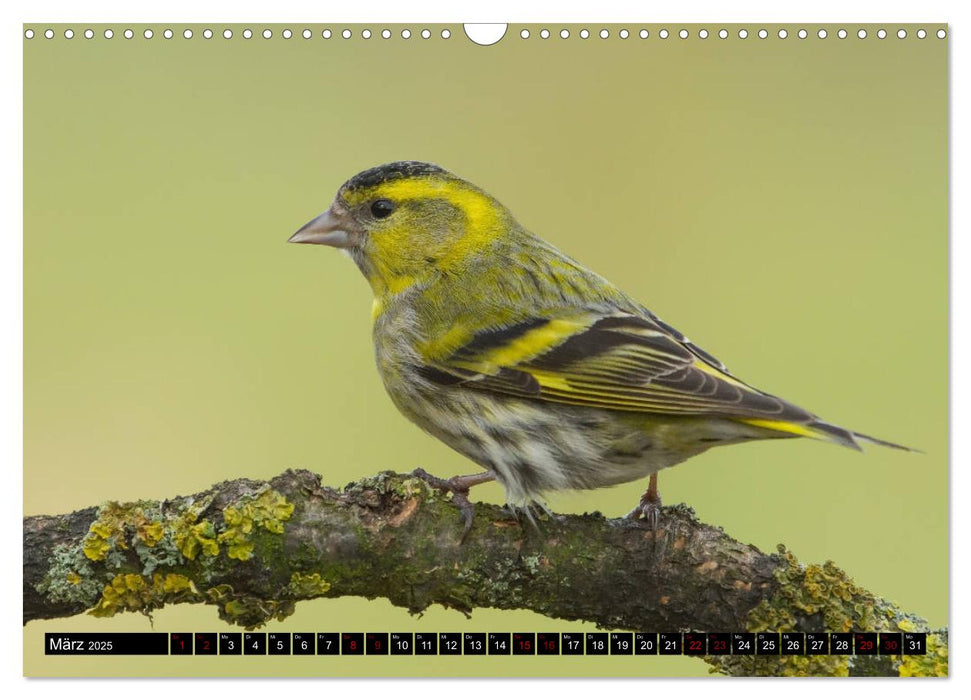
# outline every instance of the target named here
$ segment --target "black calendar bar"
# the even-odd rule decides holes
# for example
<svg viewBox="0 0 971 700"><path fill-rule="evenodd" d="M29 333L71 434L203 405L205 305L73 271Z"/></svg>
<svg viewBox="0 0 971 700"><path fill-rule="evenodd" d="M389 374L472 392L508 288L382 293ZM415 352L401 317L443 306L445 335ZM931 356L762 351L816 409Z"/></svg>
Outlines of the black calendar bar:
<svg viewBox="0 0 971 700"><path fill-rule="evenodd" d="M45 655L70 655L93 656L116 655L169 655L169 633L110 633L106 634L90 633L45 633Z"/></svg>
<svg viewBox="0 0 971 700"><path fill-rule="evenodd" d="M626 656L636 663L637 656L680 655L745 655L768 656L819 655L926 655L926 633L870 632L827 633L823 632L762 632L758 633L700 632L492 632L486 633L432 632L405 633L371 632L237 633L173 632L167 633L46 633L44 642L46 655L149 655L236 656L351 655L377 657L394 655L473 656L505 657L550 655L563 656Z"/></svg>

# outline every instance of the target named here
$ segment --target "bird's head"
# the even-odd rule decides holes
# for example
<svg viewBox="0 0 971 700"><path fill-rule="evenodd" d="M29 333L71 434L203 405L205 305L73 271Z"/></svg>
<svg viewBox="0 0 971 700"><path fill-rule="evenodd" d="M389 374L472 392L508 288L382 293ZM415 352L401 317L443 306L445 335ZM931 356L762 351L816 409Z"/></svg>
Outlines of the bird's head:
<svg viewBox="0 0 971 700"><path fill-rule="evenodd" d="M376 294L397 293L439 273L454 271L491 246L509 230L510 215L495 199L470 183L433 164L409 161L381 165L359 173L342 185L329 209L306 224L290 238L289 242L327 245L346 250L364 273Z"/></svg>

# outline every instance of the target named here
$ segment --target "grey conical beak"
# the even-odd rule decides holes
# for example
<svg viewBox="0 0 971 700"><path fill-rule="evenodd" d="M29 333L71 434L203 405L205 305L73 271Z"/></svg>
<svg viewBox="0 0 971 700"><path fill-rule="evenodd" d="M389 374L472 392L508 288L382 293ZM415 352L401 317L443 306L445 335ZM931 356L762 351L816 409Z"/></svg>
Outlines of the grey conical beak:
<svg viewBox="0 0 971 700"><path fill-rule="evenodd" d="M326 245L339 248L347 248L354 245L353 234L349 231L341 218L333 213L332 208L307 223L287 240L291 243L300 243Z"/></svg>

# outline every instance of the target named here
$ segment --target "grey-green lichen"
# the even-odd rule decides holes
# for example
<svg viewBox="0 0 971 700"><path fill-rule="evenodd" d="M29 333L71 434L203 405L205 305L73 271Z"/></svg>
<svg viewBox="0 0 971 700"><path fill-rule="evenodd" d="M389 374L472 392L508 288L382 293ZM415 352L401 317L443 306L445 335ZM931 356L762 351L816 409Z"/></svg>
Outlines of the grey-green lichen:
<svg viewBox="0 0 971 700"><path fill-rule="evenodd" d="M90 562L79 547L70 547L60 543L54 549L50 558L50 566L46 575L38 587L39 592L45 594L50 601L55 602L83 603L86 607L93 605L97 600L102 587L94 578L94 572Z"/></svg>
<svg viewBox="0 0 971 700"><path fill-rule="evenodd" d="M880 632L914 631L927 628L926 621L901 613L893 604L873 595L857 585L847 574L833 563L803 565L780 544L781 564L773 574L778 586L773 596L759 603L749 614L746 626L749 631L815 631L846 632L857 631ZM712 666L711 671L735 675L772 676L853 676L852 667L854 657L833 655L818 656L802 655L783 656L713 656L705 658ZM900 656L889 659L888 670L905 669L908 675L938 675L942 667L944 676L947 672L947 656L946 643L932 652L928 641L928 657L905 657L902 665ZM914 658L924 659L919 664ZM917 673L929 670L934 673Z"/></svg>
<svg viewBox="0 0 971 700"><path fill-rule="evenodd" d="M433 496L438 492L421 479L413 476L404 478L392 471L382 471L375 475L346 484L343 492L349 495L360 496L370 493L379 496L385 495L397 497L401 500L406 500L416 495L421 494L427 497ZM446 496L443 500L449 500Z"/></svg>
<svg viewBox="0 0 971 700"><path fill-rule="evenodd" d="M487 606L493 601L503 601L504 605L517 606L526 606L526 601L524 597L528 584L544 564L543 557L529 555L517 558L508 557L489 563L472 560L467 560L460 571L456 572L455 577L459 584L451 592L455 597L456 607L463 610L470 610L475 607Z"/></svg>
<svg viewBox="0 0 971 700"><path fill-rule="evenodd" d="M531 575L535 575L539 572L542 560L542 558L538 555L527 555L522 557L522 564L526 570Z"/></svg>

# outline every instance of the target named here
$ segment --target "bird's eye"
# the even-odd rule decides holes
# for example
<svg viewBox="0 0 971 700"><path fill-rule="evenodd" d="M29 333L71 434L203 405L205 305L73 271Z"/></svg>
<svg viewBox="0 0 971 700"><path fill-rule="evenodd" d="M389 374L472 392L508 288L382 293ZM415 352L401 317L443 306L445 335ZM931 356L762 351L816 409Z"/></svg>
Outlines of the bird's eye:
<svg viewBox="0 0 971 700"><path fill-rule="evenodd" d="M393 212L395 207L394 203L387 199L378 199L372 203L370 209L373 216L379 219L385 218Z"/></svg>

